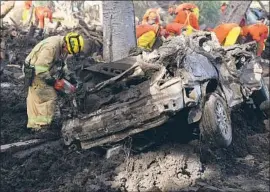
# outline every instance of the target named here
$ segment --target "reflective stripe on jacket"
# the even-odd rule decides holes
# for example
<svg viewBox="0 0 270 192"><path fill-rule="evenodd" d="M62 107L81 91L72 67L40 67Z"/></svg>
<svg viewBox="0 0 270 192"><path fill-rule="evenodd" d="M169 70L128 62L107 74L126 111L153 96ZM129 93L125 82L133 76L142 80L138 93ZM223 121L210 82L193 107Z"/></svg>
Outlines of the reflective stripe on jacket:
<svg viewBox="0 0 270 192"><path fill-rule="evenodd" d="M183 25L188 25L190 24L194 29L199 30L199 25L197 17L194 13L187 11L179 11L174 21L176 23L185 24Z"/></svg>

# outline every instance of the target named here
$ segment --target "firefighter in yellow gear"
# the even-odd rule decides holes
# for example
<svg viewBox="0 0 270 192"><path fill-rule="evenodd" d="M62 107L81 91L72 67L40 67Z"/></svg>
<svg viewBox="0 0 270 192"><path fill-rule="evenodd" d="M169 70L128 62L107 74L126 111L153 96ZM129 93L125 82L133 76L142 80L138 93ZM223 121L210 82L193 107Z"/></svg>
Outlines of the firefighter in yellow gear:
<svg viewBox="0 0 270 192"><path fill-rule="evenodd" d="M56 102L57 96L56 91L54 88L54 84L58 77L59 71L65 71L65 66L63 61L65 60L68 54L74 54L78 53L83 50L84 45L84 41L82 36L74 32L70 32L65 36L52 36L45 39L38 43L33 49L27 57L25 61L24 70L25 76L25 80L28 84L27 109L28 120L27 127L33 130L37 131L41 130L45 130L49 128L51 123L54 116Z"/></svg>

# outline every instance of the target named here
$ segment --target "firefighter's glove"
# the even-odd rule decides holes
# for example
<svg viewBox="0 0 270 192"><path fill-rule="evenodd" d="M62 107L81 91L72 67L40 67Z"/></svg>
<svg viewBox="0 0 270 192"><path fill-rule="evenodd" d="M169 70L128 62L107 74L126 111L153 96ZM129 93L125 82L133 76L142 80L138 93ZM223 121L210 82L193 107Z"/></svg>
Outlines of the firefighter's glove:
<svg viewBox="0 0 270 192"><path fill-rule="evenodd" d="M45 76L44 80L46 84L50 86L54 86L54 85L56 81L56 79L50 76L46 77Z"/></svg>

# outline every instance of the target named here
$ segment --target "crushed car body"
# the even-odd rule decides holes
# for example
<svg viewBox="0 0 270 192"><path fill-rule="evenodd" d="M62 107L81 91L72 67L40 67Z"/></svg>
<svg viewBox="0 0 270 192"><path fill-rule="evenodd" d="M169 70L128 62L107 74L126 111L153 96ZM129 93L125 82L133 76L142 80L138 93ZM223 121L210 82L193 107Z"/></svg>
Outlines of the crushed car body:
<svg viewBox="0 0 270 192"><path fill-rule="evenodd" d="M187 120L189 124L198 123L203 137L216 145L223 147L229 146L232 140L232 130L230 118L230 109L235 106L247 100L257 91L261 91L262 87L262 70L255 58L253 54L255 48L254 44L240 45L236 45L225 49L219 45L218 41L213 33L205 32L198 32L188 36L179 36L170 38L164 42L160 48L150 53L145 53L137 56L136 61L132 56L132 61L127 65L132 66L123 72L107 80L96 84L87 90L84 99L95 98L95 104L89 107L88 114L82 114L76 118L68 119L63 123L62 132L65 144L70 145L75 141L80 143L82 148L86 149L110 143L114 143L134 134L160 126L166 122L177 113L185 108L189 109ZM269 96L265 96L262 100L269 100ZM102 67L95 67L100 70L105 66L103 63Z"/></svg>

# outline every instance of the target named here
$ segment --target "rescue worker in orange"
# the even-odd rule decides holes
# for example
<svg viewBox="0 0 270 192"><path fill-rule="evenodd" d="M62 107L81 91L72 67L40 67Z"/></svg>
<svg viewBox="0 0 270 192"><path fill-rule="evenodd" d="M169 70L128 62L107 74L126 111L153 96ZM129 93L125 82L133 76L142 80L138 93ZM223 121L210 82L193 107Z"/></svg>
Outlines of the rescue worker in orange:
<svg viewBox="0 0 270 192"><path fill-rule="evenodd" d="M199 9L195 4L191 3L183 3L179 5L177 6L178 5L174 5L170 6L168 11L170 15L177 15L179 11L189 10L193 10L193 11L197 17L198 19L199 17Z"/></svg>
<svg viewBox="0 0 270 192"><path fill-rule="evenodd" d="M262 23L258 23L254 24L242 27L242 30L241 34L243 37L244 44L245 43L252 41L256 41L258 46L257 47L257 56L261 56L262 53L265 47L265 42L267 39L269 34L269 30L268 26Z"/></svg>
<svg viewBox="0 0 270 192"><path fill-rule="evenodd" d="M148 9L144 15L143 17L142 24L136 26L136 30L137 44L138 48L141 48L142 50L151 51L156 39L160 33L160 31L164 31L166 29L163 29L160 25L161 21L160 18L159 11L160 10L152 8L154 9Z"/></svg>
<svg viewBox="0 0 270 192"><path fill-rule="evenodd" d="M197 6L191 3L183 3L178 6L172 5L174 6L170 6L168 12L172 15L176 15L176 16L173 23L167 25L166 30L172 34L179 34L184 26L185 27L186 27L188 31L187 34L189 34L193 31L191 30L194 29L199 30L199 21L198 23L199 15L199 10Z"/></svg>
<svg viewBox="0 0 270 192"><path fill-rule="evenodd" d="M53 22L52 17L52 10L46 6L40 6L35 8L35 23L39 30L39 35L43 35L42 34L44 30L45 20L45 18L48 18L51 23Z"/></svg>
<svg viewBox="0 0 270 192"><path fill-rule="evenodd" d="M234 23L224 23L219 25L212 30L211 31L215 33L219 42L222 46L229 46L233 45L237 42L239 35L240 37L241 32L241 28L238 24Z"/></svg>
<svg viewBox="0 0 270 192"><path fill-rule="evenodd" d="M68 54L74 54L78 53L83 50L84 45L84 41L81 35L72 32L64 36L52 36L45 39L38 43L33 49L30 53L25 60L24 70L25 78L26 85L28 86L27 107L27 112L28 118L27 127L34 131L36 133L45 133L50 132L50 125L52 121L54 116L57 94L54 88L58 79L63 79L58 75L63 73L61 72L67 71L65 67L64 62ZM68 79L65 75L66 80L72 81L71 75Z"/></svg>
<svg viewBox="0 0 270 192"><path fill-rule="evenodd" d="M25 9L28 10L31 8L32 4L32 0L28 1L25 1L24 4Z"/></svg>

